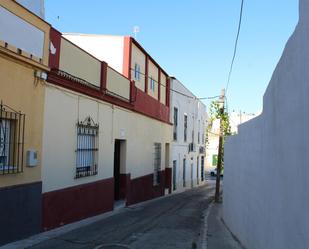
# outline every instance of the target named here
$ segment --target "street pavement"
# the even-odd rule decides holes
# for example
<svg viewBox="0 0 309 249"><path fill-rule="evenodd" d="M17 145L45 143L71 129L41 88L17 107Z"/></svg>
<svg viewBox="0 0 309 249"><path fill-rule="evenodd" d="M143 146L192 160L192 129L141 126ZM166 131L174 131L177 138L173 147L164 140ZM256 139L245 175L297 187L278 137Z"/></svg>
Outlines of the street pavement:
<svg viewBox="0 0 309 249"><path fill-rule="evenodd" d="M225 224L222 218L222 203L213 203L209 209L209 212L207 222L207 249L244 249L239 242L231 233Z"/></svg>
<svg viewBox="0 0 309 249"><path fill-rule="evenodd" d="M214 191L214 181L208 181L208 184L176 194L150 201L130 207L124 208L110 216L88 225L76 229L29 247L22 247L32 249L121 249L125 248L134 249L182 249L205 248L207 241L205 227L207 210L213 199Z"/></svg>

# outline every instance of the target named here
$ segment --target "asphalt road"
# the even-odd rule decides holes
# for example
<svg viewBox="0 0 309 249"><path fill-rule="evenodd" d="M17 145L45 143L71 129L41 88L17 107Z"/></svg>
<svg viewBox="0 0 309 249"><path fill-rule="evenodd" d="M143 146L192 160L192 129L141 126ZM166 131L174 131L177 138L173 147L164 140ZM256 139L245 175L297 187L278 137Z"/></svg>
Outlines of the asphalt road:
<svg viewBox="0 0 309 249"><path fill-rule="evenodd" d="M57 237L28 248L35 249L119 249L129 248L132 249L191 249L194 242L199 249L204 234L205 218L206 211L214 193L214 184L212 180L206 185L177 194L172 195L131 207L124 208L118 213L87 226L82 227Z"/></svg>

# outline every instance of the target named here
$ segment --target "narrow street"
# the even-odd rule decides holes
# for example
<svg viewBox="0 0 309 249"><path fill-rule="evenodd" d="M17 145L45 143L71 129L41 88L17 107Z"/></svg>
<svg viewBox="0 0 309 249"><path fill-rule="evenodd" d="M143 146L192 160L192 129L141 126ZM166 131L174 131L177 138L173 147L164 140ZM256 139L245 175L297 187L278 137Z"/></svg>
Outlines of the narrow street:
<svg viewBox="0 0 309 249"><path fill-rule="evenodd" d="M51 249L64 248L68 249L72 248L77 249L85 248L102 249L107 248L112 249L123 248L138 249L142 248L153 249L191 249L194 243L199 247L205 231L203 231L205 224L204 216L211 201L214 194L214 184L211 180L207 185L196 188L146 203L131 207L125 208L118 213L112 216L99 221L90 225L79 228L61 236L46 241L31 247L31 249L40 249L38 248Z"/></svg>

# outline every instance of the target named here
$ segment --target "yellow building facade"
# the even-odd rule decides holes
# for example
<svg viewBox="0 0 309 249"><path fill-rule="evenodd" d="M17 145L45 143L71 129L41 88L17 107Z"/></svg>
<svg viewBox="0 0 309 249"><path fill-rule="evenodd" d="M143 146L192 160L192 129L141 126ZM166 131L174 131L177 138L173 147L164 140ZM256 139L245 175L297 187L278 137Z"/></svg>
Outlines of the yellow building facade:
<svg viewBox="0 0 309 249"><path fill-rule="evenodd" d="M41 176L42 148L43 120L45 85L45 80L48 72L49 44L49 35L50 25L14 1L0 0L0 98L1 104L0 119L0 212L6 216L1 218L0 229L0 245L15 240L34 234L41 230L41 195L42 191Z"/></svg>

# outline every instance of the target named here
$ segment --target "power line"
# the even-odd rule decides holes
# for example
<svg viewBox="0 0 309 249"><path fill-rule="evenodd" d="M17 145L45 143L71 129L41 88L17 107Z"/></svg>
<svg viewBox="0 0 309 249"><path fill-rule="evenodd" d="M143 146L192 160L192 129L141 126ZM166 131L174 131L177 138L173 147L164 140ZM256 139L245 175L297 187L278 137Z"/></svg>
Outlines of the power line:
<svg viewBox="0 0 309 249"><path fill-rule="evenodd" d="M234 61L236 56L238 44L239 37L242 21L243 10L244 0L241 0L241 4L239 20L238 28L235 43L234 50L232 59L230 69L226 86L226 93L227 93L230 81L231 76L233 69Z"/></svg>

